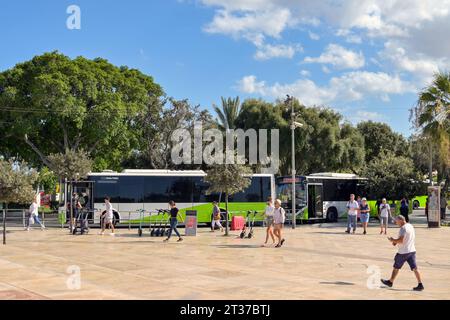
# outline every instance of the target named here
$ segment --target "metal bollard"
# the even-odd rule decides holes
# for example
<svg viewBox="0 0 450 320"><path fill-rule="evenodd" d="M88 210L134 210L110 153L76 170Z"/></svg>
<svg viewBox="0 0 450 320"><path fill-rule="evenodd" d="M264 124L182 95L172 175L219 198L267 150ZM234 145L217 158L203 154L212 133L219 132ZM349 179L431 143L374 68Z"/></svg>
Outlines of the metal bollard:
<svg viewBox="0 0 450 320"><path fill-rule="evenodd" d="M25 210L22 210L22 218L23 226L25 229L26 226L26 224L25 217L26 219L25 214Z"/></svg>

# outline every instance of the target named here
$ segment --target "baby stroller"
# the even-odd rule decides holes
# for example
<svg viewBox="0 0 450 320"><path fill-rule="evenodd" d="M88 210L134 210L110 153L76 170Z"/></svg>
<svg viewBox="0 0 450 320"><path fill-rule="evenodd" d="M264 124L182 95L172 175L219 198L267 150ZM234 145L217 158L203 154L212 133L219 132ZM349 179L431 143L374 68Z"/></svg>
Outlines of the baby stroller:
<svg viewBox="0 0 450 320"><path fill-rule="evenodd" d="M78 210L78 214L76 217L75 224L73 230L73 235L76 235L78 231L79 231L81 235L86 234L90 233L89 232L88 218L89 210L85 208Z"/></svg>

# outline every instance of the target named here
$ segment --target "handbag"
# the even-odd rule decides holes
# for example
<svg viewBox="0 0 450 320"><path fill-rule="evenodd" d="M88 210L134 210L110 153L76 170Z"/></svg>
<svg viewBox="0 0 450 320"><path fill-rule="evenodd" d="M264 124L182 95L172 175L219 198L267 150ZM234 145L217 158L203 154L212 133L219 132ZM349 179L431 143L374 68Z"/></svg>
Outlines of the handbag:
<svg viewBox="0 0 450 320"><path fill-rule="evenodd" d="M29 225L34 225L35 224L35 220L33 216L34 215L30 215L29 220Z"/></svg>

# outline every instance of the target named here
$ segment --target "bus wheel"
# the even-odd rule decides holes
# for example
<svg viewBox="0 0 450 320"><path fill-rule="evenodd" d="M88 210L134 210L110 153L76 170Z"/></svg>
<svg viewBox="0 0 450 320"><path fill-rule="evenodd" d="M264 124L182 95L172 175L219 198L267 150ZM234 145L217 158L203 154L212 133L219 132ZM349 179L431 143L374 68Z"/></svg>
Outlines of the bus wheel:
<svg viewBox="0 0 450 320"><path fill-rule="evenodd" d="M113 222L115 228L120 222L120 218L118 213L114 211L113 214L114 215Z"/></svg>
<svg viewBox="0 0 450 320"><path fill-rule="evenodd" d="M416 210L418 209L420 205L419 201L415 200L413 203L413 209Z"/></svg>
<svg viewBox="0 0 450 320"><path fill-rule="evenodd" d="M329 208L327 212L327 222L337 222L338 220L338 213L336 208L332 207L333 208Z"/></svg>

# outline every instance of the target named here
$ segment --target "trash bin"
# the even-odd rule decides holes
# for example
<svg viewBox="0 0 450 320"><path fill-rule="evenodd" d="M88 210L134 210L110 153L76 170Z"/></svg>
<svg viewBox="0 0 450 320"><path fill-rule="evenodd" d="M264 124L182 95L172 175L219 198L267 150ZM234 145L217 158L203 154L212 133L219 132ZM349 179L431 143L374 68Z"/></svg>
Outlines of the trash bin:
<svg viewBox="0 0 450 320"><path fill-rule="evenodd" d="M185 236L196 236L197 234L197 221L198 223L197 215L197 211L193 210L188 210L187 212L186 210L185 227Z"/></svg>

